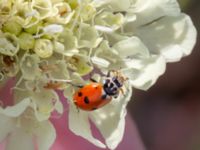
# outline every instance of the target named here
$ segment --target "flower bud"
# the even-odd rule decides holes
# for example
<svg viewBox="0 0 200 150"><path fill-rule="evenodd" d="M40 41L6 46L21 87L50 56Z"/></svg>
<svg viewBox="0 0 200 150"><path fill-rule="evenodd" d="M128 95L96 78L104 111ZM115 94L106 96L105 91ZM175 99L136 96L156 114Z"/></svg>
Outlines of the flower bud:
<svg viewBox="0 0 200 150"><path fill-rule="evenodd" d="M22 29L21 25L16 22L12 21L8 22L7 22L3 25L3 29L1 29L5 32L8 32L14 34L15 35L19 35L21 33Z"/></svg>
<svg viewBox="0 0 200 150"><path fill-rule="evenodd" d="M46 58L50 57L53 53L53 46L51 41L46 39L38 39L37 41L36 39L35 46L34 50L37 55L42 58Z"/></svg>
<svg viewBox="0 0 200 150"><path fill-rule="evenodd" d="M19 38L19 44L21 49L26 50L33 49L34 48L35 40L31 34L23 32L23 33L20 34L18 38Z"/></svg>
<svg viewBox="0 0 200 150"><path fill-rule="evenodd" d="M74 9L79 5L78 0L68 0L68 2L71 8Z"/></svg>
<svg viewBox="0 0 200 150"><path fill-rule="evenodd" d="M28 28L25 28L25 31L31 34L36 34L38 31L38 29L41 25L42 27L42 22L40 22Z"/></svg>

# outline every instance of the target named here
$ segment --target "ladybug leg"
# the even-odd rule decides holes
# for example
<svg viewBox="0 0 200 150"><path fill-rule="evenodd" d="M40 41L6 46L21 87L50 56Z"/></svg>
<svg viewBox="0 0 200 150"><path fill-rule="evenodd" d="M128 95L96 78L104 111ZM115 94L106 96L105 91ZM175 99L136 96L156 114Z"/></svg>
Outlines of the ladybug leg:
<svg viewBox="0 0 200 150"><path fill-rule="evenodd" d="M112 70L109 70L106 76L106 77L110 77L111 75Z"/></svg>
<svg viewBox="0 0 200 150"><path fill-rule="evenodd" d="M77 105L76 106L77 102L75 101L74 103L76 107L78 114L80 111Z"/></svg>
<svg viewBox="0 0 200 150"><path fill-rule="evenodd" d="M76 87L81 88L85 87L82 85L76 85Z"/></svg>
<svg viewBox="0 0 200 150"><path fill-rule="evenodd" d="M106 93L102 95L101 98L102 99L106 99L107 98L107 94Z"/></svg>
<svg viewBox="0 0 200 150"><path fill-rule="evenodd" d="M92 74L90 72L89 76L89 80L92 82L98 83L98 81L96 81L96 80L92 78Z"/></svg>
<svg viewBox="0 0 200 150"><path fill-rule="evenodd" d="M97 83L97 81L95 79L91 78L90 77L90 81Z"/></svg>
<svg viewBox="0 0 200 150"><path fill-rule="evenodd" d="M77 112L80 113L80 108L79 110L78 106L76 106Z"/></svg>

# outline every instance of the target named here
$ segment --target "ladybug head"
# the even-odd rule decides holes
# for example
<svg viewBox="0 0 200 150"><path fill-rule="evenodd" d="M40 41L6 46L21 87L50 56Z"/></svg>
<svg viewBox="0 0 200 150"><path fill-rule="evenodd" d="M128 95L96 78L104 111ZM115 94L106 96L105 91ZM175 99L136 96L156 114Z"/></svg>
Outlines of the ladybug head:
<svg viewBox="0 0 200 150"><path fill-rule="evenodd" d="M104 83L103 87L106 94L110 96L116 96L118 95L120 90L124 84L124 82L128 79L125 79L123 75L118 71L111 71L109 72L108 73L108 74L104 82Z"/></svg>

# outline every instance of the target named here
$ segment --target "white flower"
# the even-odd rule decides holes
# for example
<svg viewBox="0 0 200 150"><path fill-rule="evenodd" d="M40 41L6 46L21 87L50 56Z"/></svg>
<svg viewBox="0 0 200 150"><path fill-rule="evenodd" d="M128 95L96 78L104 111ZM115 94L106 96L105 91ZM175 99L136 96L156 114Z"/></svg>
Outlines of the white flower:
<svg viewBox="0 0 200 150"><path fill-rule="evenodd" d="M4 36L1 32L0 34L0 53L6 55L10 56L14 56L19 50L19 43L16 41L18 40L16 36L9 33L5 33Z"/></svg>
<svg viewBox="0 0 200 150"><path fill-rule="evenodd" d="M39 76L40 76L41 73L40 72L38 63L40 60L38 56L36 55L25 54L22 58L20 66L23 78L29 80L33 80Z"/></svg>
<svg viewBox="0 0 200 150"><path fill-rule="evenodd" d="M4 140L7 137L6 149L9 150L14 150L12 149L19 150L34 150L34 139L36 139L36 142L39 150L48 150L54 141L56 136L55 130L53 126L50 122L51 121L46 121L38 122L34 116L33 111L29 108L27 107L31 104L29 99L25 99L21 101L21 102L14 106L5 108L5 109L0 108L0 120L1 118L0 127L0 141Z"/></svg>
<svg viewBox="0 0 200 150"><path fill-rule="evenodd" d="M99 30L106 35L107 41L103 41L98 48L97 47L92 56L92 62L104 71L112 69L120 69L129 79L131 85L137 88L145 90L149 88L155 83L159 76L163 74L165 70L167 62L172 62L179 61L182 57L190 54L196 41L196 30L190 18L186 15L180 12L179 6L175 0L146 0L148 1L140 0L136 2L129 0L124 1L114 0L102 1L104 0L94 0L93 4L97 6L97 11L107 7L108 5L112 7L111 12L123 11L129 18L132 14L133 19L135 15L137 19L130 20L122 26L122 31L119 30L115 32L111 30ZM106 145L111 149L115 149L121 140L124 130L125 121L124 120L126 109L125 107L131 95L131 88L129 87L125 97L120 95L119 99L113 101L109 104L102 108L92 112L77 111L73 103L70 102L69 119L69 128L76 134L83 137L92 143L103 148L106 146L103 143L93 137L92 135L88 118L92 120L100 131L105 139ZM72 101L72 95L73 91L70 87L65 90L65 96ZM84 81L79 80L79 84Z"/></svg>
<svg viewBox="0 0 200 150"><path fill-rule="evenodd" d="M73 56L73 55L78 53L77 47L78 45L77 37L74 36L73 32L68 29L65 29L63 33L61 34L60 35L58 39L60 45L62 44L62 46L57 45L55 45L55 49L57 52L67 56ZM57 43L56 43L55 44L59 44Z"/></svg>
<svg viewBox="0 0 200 150"><path fill-rule="evenodd" d="M51 56L52 56L53 52L53 46L51 41L47 39L38 39L37 41L36 39L35 46L34 50L36 54L42 58L47 58Z"/></svg>
<svg viewBox="0 0 200 150"><path fill-rule="evenodd" d="M76 33L78 35L76 35L78 38L78 44L79 48L94 48L98 46L102 39L103 38L99 38L99 35L95 28L90 26L91 25L84 24L80 24L80 30L77 30Z"/></svg>
<svg viewBox="0 0 200 150"><path fill-rule="evenodd" d="M50 16L48 19L49 22L54 22L62 24L66 24L69 23L73 16L75 12L71 10L71 8L69 4L65 2L59 2L58 0L58 2L54 4L54 7L56 11L57 12L55 16Z"/></svg>

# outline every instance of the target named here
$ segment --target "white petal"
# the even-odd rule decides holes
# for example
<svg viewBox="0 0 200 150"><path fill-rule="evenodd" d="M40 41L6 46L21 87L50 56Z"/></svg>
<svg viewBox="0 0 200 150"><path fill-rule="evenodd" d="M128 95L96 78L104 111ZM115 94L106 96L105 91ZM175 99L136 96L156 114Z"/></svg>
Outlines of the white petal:
<svg viewBox="0 0 200 150"><path fill-rule="evenodd" d="M94 7L99 7L108 3L110 0L93 0L93 2L92 3L96 6Z"/></svg>
<svg viewBox="0 0 200 150"><path fill-rule="evenodd" d="M47 120L50 117L51 113L54 109L54 100L55 102L59 101L59 98L57 94L54 90L43 90L39 92L32 93L31 99L33 100L33 108L35 112L36 117L38 120L39 121Z"/></svg>
<svg viewBox="0 0 200 150"><path fill-rule="evenodd" d="M105 145L101 142L93 137L91 132L90 125L88 117L88 113L80 110L78 111L76 107L72 104L71 103L69 110L69 129L77 135L82 137L89 141L95 145L102 148L105 148Z"/></svg>
<svg viewBox="0 0 200 150"><path fill-rule="evenodd" d="M35 132L38 148L38 150L49 150L52 145L54 142L56 138L56 132L54 127L51 122L47 121L43 121L43 123L42 121L36 129Z"/></svg>
<svg viewBox="0 0 200 150"><path fill-rule="evenodd" d="M45 27L43 28L45 29L43 29L45 33L50 34L60 33L63 32L63 27L60 25L54 24L50 24L52 25L49 25Z"/></svg>
<svg viewBox="0 0 200 150"><path fill-rule="evenodd" d="M149 54L148 50L144 44L136 37L131 37L129 38L128 38L117 43L113 46L114 49L118 51L120 56L123 57L129 57L137 55L148 56Z"/></svg>
<svg viewBox="0 0 200 150"><path fill-rule="evenodd" d="M100 58L95 56L91 58L92 62L100 67L102 67L107 68L110 64L110 62L102 58Z"/></svg>
<svg viewBox="0 0 200 150"><path fill-rule="evenodd" d="M96 27L91 26L87 24L82 23L81 25L80 23L80 26L81 30L79 31L78 29L75 33L76 36L79 37L78 42L78 47L81 48L94 48L98 46L102 40L103 39L99 37L99 34L95 28Z"/></svg>
<svg viewBox="0 0 200 150"><path fill-rule="evenodd" d="M125 125L126 107L126 106L128 102L131 98L132 94L132 89L130 84L127 88L128 89L124 97L122 94L119 98L112 101L109 104L102 108L92 112L91 114L90 112L90 116L92 120L100 131L104 138L109 149L115 149L121 141L123 137Z"/></svg>
<svg viewBox="0 0 200 150"><path fill-rule="evenodd" d="M6 150L34 150L34 146L32 138L32 135L27 133L20 129L16 129L16 131L12 133L10 137L9 138L8 142L6 146Z"/></svg>
<svg viewBox="0 0 200 150"><path fill-rule="evenodd" d="M113 32L114 30L111 28L105 26L95 25L95 29L102 32L109 33Z"/></svg>
<svg viewBox="0 0 200 150"><path fill-rule="evenodd" d="M36 117L38 121L43 121L49 119L50 115L51 115L50 112L46 113L42 113L38 111L38 107L36 103L32 103L32 107L35 113L35 117Z"/></svg>
<svg viewBox="0 0 200 150"><path fill-rule="evenodd" d="M125 17L125 22L127 23L136 21L137 17L135 14L131 13L127 13Z"/></svg>
<svg viewBox="0 0 200 150"><path fill-rule="evenodd" d="M196 42L197 32L191 20L187 15L183 14L179 15L181 16L171 17L165 17L160 20L149 25L144 27L141 27L136 33L140 38L146 45L150 50L151 52L156 53L160 53L166 58L167 62L172 62L179 61L183 55L184 56L185 56L190 54Z"/></svg>
<svg viewBox="0 0 200 150"><path fill-rule="evenodd" d="M68 98L66 99L70 101L68 102L73 102L73 100L74 92L75 92L73 87L70 85L65 88L63 93L65 98Z"/></svg>
<svg viewBox="0 0 200 150"><path fill-rule="evenodd" d="M178 4L176 0L140 0L136 2L134 6L130 11L131 11L136 14L137 19L136 20L136 21L129 24L128 27L132 28L137 27L141 25L144 25L150 23L155 20L159 18L164 16L179 15L180 13L180 9Z"/></svg>
<svg viewBox="0 0 200 150"><path fill-rule="evenodd" d="M74 84L77 85L85 85L86 81L85 83L85 79L84 81L83 79L78 73L74 73L71 75L71 79L72 79Z"/></svg>
<svg viewBox="0 0 200 150"><path fill-rule="evenodd" d="M155 83L159 76L163 74L165 71L166 67L166 63L165 59L161 56L152 56L152 57L147 59L141 60L138 61L139 66L138 68L134 68L132 67L136 64L133 64L137 61L135 60L131 61L133 62L127 62L130 63L129 66L131 68L123 69L122 71L125 76L129 78L130 81L133 86L139 89L147 90L149 88Z"/></svg>
<svg viewBox="0 0 200 150"><path fill-rule="evenodd" d="M124 11L128 9L131 5L131 0L110 0L110 5L112 6L115 11Z"/></svg>
<svg viewBox="0 0 200 150"><path fill-rule="evenodd" d="M28 12L25 13L25 17L29 18L28 17L36 16L37 15L37 11L36 10L32 10L34 11Z"/></svg>
<svg viewBox="0 0 200 150"><path fill-rule="evenodd" d="M14 127L14 125L11 118L10 118L6 116L1 114L0 117L0 121L1 119L0 124L0 142L5 139L9 132L11 132Z"/></svg>
<svg viewBox="0 0 200 150"><path fill-rule="evenodd" d="M30 104L30 98L29 100L28 98L23 100L17 104L13 106L9 106L6 108L5 109L1 108L0 109L0 113L10 117L16 117L22 114Z"/></svg>
<svg viewBox="0 0 200 150"><path fill-rule="evenodd" d="M93 4L97 7L104 6L104 5L108 5L112 7L115 11L122 11L127 10L130 6L130 2L131 4L130 0L93 0Z"/></svg>

